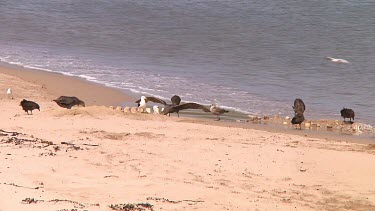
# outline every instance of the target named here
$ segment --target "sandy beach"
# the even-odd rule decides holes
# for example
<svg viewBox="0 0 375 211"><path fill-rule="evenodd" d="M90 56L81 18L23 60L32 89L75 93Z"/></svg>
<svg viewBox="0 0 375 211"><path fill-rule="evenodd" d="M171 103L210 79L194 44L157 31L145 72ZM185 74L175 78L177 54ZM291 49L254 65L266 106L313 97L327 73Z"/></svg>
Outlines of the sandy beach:
<svg viewBox="0 0 375 211"><path fill-rule="evenodd" d="M239 127L225 122L211 124L212 120L198 120L185 117L177 118L151 114L127 113L110 109L109 105L117 105L125 101L134 101L134 97L117 90L59 74L0 67L0 132L1 140L0 157L3 161L0 165L0 210L273 210L375 210L375 183L373 178L375 174L375 144L365 144L358 141L347 142L328 138L321 139L295 131L291 134L254 128ZM60 107L51 101L61 95L74 95L84 100L87 106L68 110ZM32 115L27 115L18 104L23 98L35 101L40 105L42 111L34 110ZM8 87L12 87L14 99L8 99L5 93Z"/></svg>

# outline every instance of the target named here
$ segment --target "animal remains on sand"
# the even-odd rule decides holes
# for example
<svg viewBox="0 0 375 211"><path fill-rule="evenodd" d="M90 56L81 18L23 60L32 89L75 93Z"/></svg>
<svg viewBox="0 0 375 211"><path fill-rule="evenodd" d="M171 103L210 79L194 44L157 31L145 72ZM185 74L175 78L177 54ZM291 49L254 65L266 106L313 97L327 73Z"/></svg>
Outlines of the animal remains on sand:
<svg viewBox="0 0 375 211"><path fill-rule="evenodd" d="M220 108L213 104L211 104L210 108L210 112L213 114L217 116L217 120L219 121L220 119L219 115L221 115L225 113L229 112L229 111L222 108Z"/></svg>
<svg viewBox="0 0 375 211"><path fill-rule="evenodd" d="M60 97L54 100L59 106L65 108L70 109L74 106L81 106L85 107L85 103L81 100L76 97L72 96L71 97L65 96L60 96Z"/></svg>
<svg viewBox="0 0 375 211"><path fill-rule="evenodd" d="M294 114L295 114L291 121L292 125L298 124L301 131L301 125L304 120L305 120L304 116L304 112L306 108L305 104L304 103L301 99L297 98L294 102L294 106L292 106L293 110L294 110Z"/></svg>
<svg viewBox="0 0 375 211"><path fill-rule="evenodd" d="M31 112L31 116L32 114L32 110L37 109L40 111L40 108L38 104L32 101L29 101L24 99L20 102L20 106L22 106L23 110L29 115L28 111L30 111Z"/></svg>
<svg viewBox="0 0 375 211"><path fill-rule="evenodd" d="M348 117L350 120L351 123L353 118L353 123L354 121L355 114L354 111L352 109L344 108L340 111L342 117L344 118L344 123Z"/></svg>

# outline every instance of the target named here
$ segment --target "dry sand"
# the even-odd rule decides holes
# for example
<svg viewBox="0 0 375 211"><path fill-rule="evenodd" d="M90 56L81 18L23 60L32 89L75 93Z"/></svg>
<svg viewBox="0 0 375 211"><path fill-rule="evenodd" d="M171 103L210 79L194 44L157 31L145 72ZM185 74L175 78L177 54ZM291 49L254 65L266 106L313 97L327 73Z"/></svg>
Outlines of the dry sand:
<svg viewBox="0 0 375 211"><path fill-rule="evenodd" d="M0 139L0 210L113 210L110 205L119 207L132 204L147 210L329 210L375 210L375 204L375 145L332 141L295 135L221 125L214 125L191 123L191 119L148 114L131 114L113 110L103 106L80 107L67 110L59 107L50 100L64 92L38 81L26 81L14 76L0 73ZM42 111L34 111L32 115L28 115L19 107L19 101L26 97L39 103ZM13 87L15 99L7 99L5 93L7 87ZM117 90L107 90L100 94L118 100L113 95ZM58 79L70 84L70 78ZM86 92L82 90L82 98L86 98Z"/></svg>

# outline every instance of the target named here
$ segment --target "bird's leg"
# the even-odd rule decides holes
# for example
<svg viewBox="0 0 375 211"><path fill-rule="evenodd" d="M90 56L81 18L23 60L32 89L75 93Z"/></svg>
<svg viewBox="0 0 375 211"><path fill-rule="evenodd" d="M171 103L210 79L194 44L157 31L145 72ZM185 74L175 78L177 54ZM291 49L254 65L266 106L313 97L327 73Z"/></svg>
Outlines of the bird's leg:
<svg viewBox="0 0 375 211"><path fill-rule="evenodd" d="M178 116L179 119L179 112L177 112Z"/></svg>

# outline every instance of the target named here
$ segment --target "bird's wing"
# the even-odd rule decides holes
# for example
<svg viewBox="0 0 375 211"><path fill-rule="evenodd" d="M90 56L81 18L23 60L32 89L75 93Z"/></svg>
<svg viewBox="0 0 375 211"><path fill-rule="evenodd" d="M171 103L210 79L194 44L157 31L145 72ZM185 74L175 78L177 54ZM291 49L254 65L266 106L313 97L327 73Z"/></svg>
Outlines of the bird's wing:
<svg viewBox="0 0 375 211"><path fill-rule="evenodd" d="M147 103L149 101L162 104L165 105L166 105L166 102L158 98L154 97L146 97L147 101L146 99Z"/></svg>
<svg viewBox="0 0 375 211"><path fill-rule="evenodd" d="M302 100L303 109L303 113L305 111L306 107L303 101Z"/></svg>
<svg viewBox="0 0 375 211"><path fill-rule="evenodd" d="M206 112L210 112L210 110L206 107L200 104L194 103L184 103L186 104L177 105L179 106L175 106L173 107L179 110L190 109L201 109Z"/></svg>
<svg viewBox="0 0 375 211"><path fill-rule="evenodd" d="M141 100L141 99L138 100L134 102L137 103L139 104Z"/></svg>

